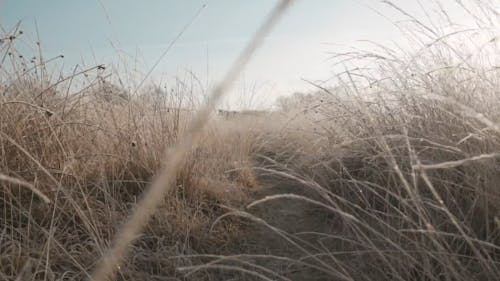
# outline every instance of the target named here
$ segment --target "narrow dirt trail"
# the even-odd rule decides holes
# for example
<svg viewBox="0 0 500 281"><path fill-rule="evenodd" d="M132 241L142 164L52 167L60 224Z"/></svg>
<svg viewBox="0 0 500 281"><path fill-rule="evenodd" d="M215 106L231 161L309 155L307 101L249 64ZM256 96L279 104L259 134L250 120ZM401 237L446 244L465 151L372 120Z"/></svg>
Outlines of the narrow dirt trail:
<svg viewBox="0 0 500 281"><path fill-rule="evenodd" d="M288 234L294 242L289 241L267 227L255 222L250 223L244 236L234 247L238 248L240 253L284 257L295 260L302 260L310 263L310 258L303 258L321 251L321 237L311 233L332 233L333 223L332 217L324 211L304 201L284 198L275 200L271 200L246 210L251 214L263 220L268 224ZM273 269L276 273L292 280L332 280L331 277L310 268L275 258L254 259L256 264ZM253 194L253 199L258 200L272 195L283 194L294 194L304 196L311 196L310 192L304 187L295 182L281 178L275 175L259 175L262 188ZM293 243L299 244L303 249L296 247Z"/></svg>

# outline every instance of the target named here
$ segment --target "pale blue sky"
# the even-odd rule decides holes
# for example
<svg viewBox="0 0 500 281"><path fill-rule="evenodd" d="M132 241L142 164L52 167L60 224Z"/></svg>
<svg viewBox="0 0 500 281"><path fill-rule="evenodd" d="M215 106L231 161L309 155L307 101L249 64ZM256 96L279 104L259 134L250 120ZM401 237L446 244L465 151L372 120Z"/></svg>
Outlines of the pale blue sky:
<svg viewBox="0 0 500 281"><path fill-rule="evenodd" d="M161 62L152 76L156 80L181 74L190 69L202 80L216 81L226 69L277 1L271 0L151 0L144 1L130 0L54 0L41 1L31 0L0 0L0 24L9 30L21 19L26 43L36 41L35 20L38 26L40 40L47 56L65 54L65 65L73 65L83 60L87 65L118 62L118 53L127 53L131 61L139 61L138 66L143 72L151 67L170 42L203 5L208 4L170 52ZM378 1L344 0L297 0L246 70L244 77L235 87L236 99L241 97L242 88L249 88L256 83L260 95L271 100L279 95L291 93L309 87L301 79L328 79L332 71L328 61L328 51L332 51L335 44L354 45L361 39L379 41L397 40L399 33L391 22L373 11L369 7L375 8L390 16L393 12L385 11ZM396 1L409 10L419 10L415 0Z"/></svg>

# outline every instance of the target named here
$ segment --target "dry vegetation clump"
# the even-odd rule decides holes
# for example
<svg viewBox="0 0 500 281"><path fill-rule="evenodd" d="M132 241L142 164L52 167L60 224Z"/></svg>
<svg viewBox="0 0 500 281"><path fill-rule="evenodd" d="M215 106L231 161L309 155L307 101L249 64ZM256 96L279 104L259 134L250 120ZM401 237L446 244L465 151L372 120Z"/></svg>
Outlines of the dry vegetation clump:
<svg viewBox="0 0 500 281"><path fill-rule="evenodd" d="M193 94L179 85L172 91L166 92L154 86L138 95L126 90L125 86L112 84L101 66L88 69L68 77L50 77L51 60L29 67L14 47L15 39L0 48L2 72L0 79L0 206L0 280L28 280L85 279L106 248L117 229L124 221L159 167L165 151L173 144L191 116L195 105ZM133 253L119 274L122 279L149 279L155 276L174 276L179 274L173 270L178 261L168 258L175 255L201 253L214 251L239 235L243 225L235 220L223 223L210 231L211 222L224 213L224 206L238 207L245 201L249 190L257 190L258 184L252 169L252 155L259 133L249 130L251 123L243 130L228 121L224 124L213 121L204 133L204 141L189 153L188 160L177 176L176 186L134 247Z"/></svg>
<svg viewBox="0 0 500 281"><path fill-rule="evenodd" d="M500 207L498 183L500 167L498 166L499 132L475 116L467 113L463 107L440 100L425 100L421 98L409 102L403 95L407 92L401 91L400 100L388 106L385 99L361 103L356 110L360 117L345 119L331 120L325 124L326 129L318 133L325 140L311 164L311 155L299 155L294 159L309 159L308 162L293 161L272 163L278 179L292 186L295 182L294 189L281 187L276 194L256 202L251 206L287 208L291 201L300 201L302 205L310 205L308 213L302 215L299 224L306 225L305 229L289 229L290 222L273 224L288 232L300 255L294 260L308 261L328 272L322 274L317 270L308 273L321 279L333 276L348 280L492 280L498 279L500 266L500 227L498 217ZM482 117L497 125L494 114L481 109ZM257 214L269 221L277 220L260 209ZM350 124L336 132L340 122ZM303 265L296 263L295 270L304 271Z"/></svg>

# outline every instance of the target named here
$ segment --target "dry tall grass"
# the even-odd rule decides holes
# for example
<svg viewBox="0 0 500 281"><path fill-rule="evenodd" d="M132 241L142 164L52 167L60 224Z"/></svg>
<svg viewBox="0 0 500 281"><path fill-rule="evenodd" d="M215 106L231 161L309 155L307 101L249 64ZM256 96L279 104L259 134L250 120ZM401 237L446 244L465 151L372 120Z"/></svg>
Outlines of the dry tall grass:
<svg viewBox="0 0 500 281"><path fill-rule="evenodd" d="M47 81L41 75L50 65L37 65L24 73L21 69L25 63L14 47L2 46L3 67L12 62L13 68L5 68L0 82L3 86L0 98L0 169L1 199L0 279L10 280L15 278L52 279L56 278L85 279L107 247L118 226L123 222L160 165L163 152L174 144L185 129L194 112L185 108L185 100L191 97L190 89L177 85L174 92L148 91L145 95L123 96L119 87L103 87L96 68L86 71L88 82L79 75ZM136 248L136 253L160 250L167 256L204 251L210 248L214 250L237 233L240 227L230 222L210 236L206 231L213 220L224 211L220 204L237 206L246 199L246 190L256 188L256 180L251 171L251 156L258 138L258 133L249 131L251 124L244 130L226 121L219 123L214 119L203 132L204 141L186 155L186 161L177 174L175 186L154 218L142 241ZM132 270L121 274L135 277L143 263L159 270L157 274L176 276L172 266L166 267L152 264L138 254L124 267Z"/></svg>
<svg viewBox="0 0 500 281"><path fill-rule="evenodd" d="M317 86L317 92L282 100L283 109L268 114L211 119L203 131L200 145L189 152L175 179L175 188L166 196L121 266L116 268L119 280L228 280L498 280L500 275L500 138L498 46L495 7L483 1L466 5L471 14L480 10L476 28L459 31L454 24L440 31L406 14L415 33L408 34L414 45L398 50L382 46L375 50L342 53L334 57L348 69L336 76L334 87ZM45 64L30 65L15 51L14 39L0 46L2 65L0 101L0 227L0 280L28 280L87 279L145 188L160 165L163 152L178 141L192 117L192 112L181 109L179 99L190 95L188 90L154 95L152 91L125 97L119 88L105 87L97 79L74 86L79 76L49 81ZM86 73L90 78L99 73L91 68Z"/></svg>

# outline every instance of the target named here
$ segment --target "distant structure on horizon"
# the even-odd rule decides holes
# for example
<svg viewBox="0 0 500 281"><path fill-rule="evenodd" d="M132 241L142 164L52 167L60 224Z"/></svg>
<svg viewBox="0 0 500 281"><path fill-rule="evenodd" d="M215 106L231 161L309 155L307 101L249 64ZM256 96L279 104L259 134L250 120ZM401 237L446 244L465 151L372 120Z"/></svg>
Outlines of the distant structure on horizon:
<svg viewBox="0 0 500 281"><path fill-rule="evenodd" d="M220 109L217 111L217 115L228 119L239 117L248 116L261 116L269 113L269 111L261 110L248 110L236 111L224 110Z"/></svg>

